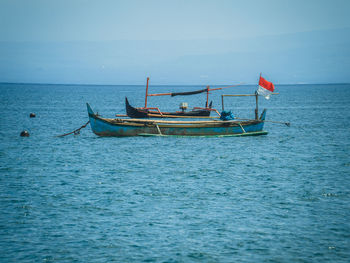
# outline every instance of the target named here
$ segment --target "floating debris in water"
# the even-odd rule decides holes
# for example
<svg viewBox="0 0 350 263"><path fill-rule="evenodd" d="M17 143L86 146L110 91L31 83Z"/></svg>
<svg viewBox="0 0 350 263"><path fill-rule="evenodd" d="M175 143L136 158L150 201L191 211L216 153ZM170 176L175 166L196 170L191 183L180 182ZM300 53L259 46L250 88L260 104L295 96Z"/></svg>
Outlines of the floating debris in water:
<svg viewBox="0 0 350 263"><path fill-rule="evenodd" d="M29 132L25 130L21 132L20 135L22 137L29 137Z"/></svg>

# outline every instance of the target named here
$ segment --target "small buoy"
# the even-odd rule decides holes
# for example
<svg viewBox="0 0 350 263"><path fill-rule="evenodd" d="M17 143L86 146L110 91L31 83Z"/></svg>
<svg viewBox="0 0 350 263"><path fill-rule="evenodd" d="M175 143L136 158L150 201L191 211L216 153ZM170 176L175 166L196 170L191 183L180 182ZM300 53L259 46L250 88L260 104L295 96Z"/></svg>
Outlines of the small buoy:
<svg viewBox="0 0 350 263"><path fill-rule="evenodd" d="M32 118L36 117L35 113L30 113L30 118Z"/></svg>
<svg viewBox="0 0 350 263"><path fill-rule="evenodd" d="M29 132L25 130L21 132L20 135L22 137L29 137Z"/></svg>

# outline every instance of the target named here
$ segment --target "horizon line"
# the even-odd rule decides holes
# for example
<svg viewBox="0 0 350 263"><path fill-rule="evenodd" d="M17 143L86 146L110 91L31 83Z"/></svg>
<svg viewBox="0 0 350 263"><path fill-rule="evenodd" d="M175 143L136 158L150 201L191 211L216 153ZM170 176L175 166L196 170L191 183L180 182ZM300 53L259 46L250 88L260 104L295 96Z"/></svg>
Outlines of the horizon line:
<svg viewBox="0 0 350 263"><path fill-rule="evenodd" d="M13 85L53 85L62 86L66 85L77 86L142 86L147 84L101 84L75 83L51 83L29 82L0 82L0 85L6 84ZM350 83L344 82L325 82L323 83L274 83L274 85L285 85L283 86L292 85L349 85ZM228 84L152 84L152 86L226 86L230 84ZM240 86L247 86L258 85L258 83L245 83L241 84L237 84Z"/></svg>
<svg viewBox="0 0 350 263"><path fill-rule="evenodd" d="M251 35L238 37L224 38L217 37L213 38L194 38L172 39L169 38L165 39L146 39L148 38L140 39L134 38L112 39L106 39L102 40L94 39L45 39L47 40L41 39L18 39L0 40L0 43L68 43L87 42L96 43L107 42L130 41L166 41L170 42L175 41L209 41L207 40L214 41L234 41L239 40L261 38L270 37L294 35L298 34L315 33L315 32L319 33L323 32L328 31L350 30L350 26L343 26L341 27L333 27L321 29L305 30L293 32L283 33L266 34L260 35Z"/></svg>

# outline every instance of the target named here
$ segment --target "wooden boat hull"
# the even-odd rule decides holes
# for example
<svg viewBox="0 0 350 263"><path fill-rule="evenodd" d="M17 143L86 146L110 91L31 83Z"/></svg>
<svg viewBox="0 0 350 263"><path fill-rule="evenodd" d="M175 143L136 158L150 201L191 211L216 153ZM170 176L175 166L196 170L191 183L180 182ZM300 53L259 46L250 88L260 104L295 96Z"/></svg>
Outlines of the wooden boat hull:
<svg viewBox="0 0 350 263"><path fill-rule="evenodd" d="M127 98L125 98L126 112L129 118L151 118L149 117L155 118L164 118L164 116L193 117L206 117L210 116L210 110L201 109L188 111L165 112L162 112L162 116L158 111L143 109L136 108L130 105Z"/></svg>
<svg viewBox="0 0 350 263"><path fill-rule="evenodd" d="M129 119L111 119L103 118L95 114L88 103L87 107L91 128L94 133L99 136L115 136L119 137L126 136L217 136L258 135L267 134L263 129L266 110L264 110L259 120L239 121L216 121L212 120L208 121L172 121Z"/></svg>

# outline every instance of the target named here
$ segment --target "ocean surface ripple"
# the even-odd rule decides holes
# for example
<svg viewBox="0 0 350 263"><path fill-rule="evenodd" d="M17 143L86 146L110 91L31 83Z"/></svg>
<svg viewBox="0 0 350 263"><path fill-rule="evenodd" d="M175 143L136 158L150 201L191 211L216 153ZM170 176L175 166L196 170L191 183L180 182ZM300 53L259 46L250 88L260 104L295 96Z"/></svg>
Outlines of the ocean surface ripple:
<svg viewBox="0 0 350 263"><path fill-rule="evenodd" d="M260 109L267 108L267 120L291 122L291 128L281 124L265 123L266 136L213 138L191 137L141 138L100 138L93 134L89 126L77 136L54 137L78 128L88 120L85 103L89 102L102 116L113 117L116 113L125 114L124 99L126 95L133 106L142 106L144 102L144 86L109 86L0 84L0 110L0 248L1 262L350 262L350 256L350 102L350 85L280 85L275 88L280 94L268 100L260 99ZM179 98L153 97L149 99L149 105L172 111L178 108L179 102L186 101L191 106L204 106L205 94ZM254 114L255 100L247 98L225 100L225 107L241 118L252 118ZM152 92L188 91L203 88L192 86L151 86ZM254 92L255 86L242 86L231 90L224 90L225 94ZM210 95L216 108L221 109L221 90ZM29 130L30 138L18 136L22 130ZM37 118L29 118L29 112L34 112Z"/></svg>

